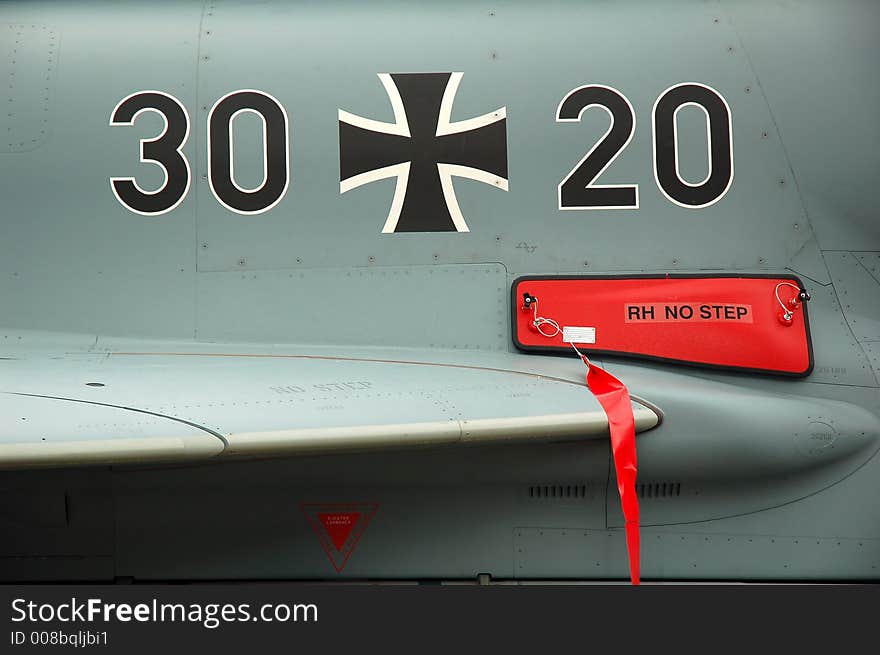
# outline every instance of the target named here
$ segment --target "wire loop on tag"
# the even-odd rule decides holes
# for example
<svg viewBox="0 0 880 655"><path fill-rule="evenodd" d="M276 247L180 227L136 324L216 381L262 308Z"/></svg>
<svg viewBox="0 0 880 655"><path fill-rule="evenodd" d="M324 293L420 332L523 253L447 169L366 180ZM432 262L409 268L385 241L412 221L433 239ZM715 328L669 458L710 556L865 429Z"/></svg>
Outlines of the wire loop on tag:
<svg viewBox="0 0 880 655"><path fill-rule="evenodd" d="M780 287L787 286L796 289L800 295L801 291L800 287L792 283L786 282L781 282L775 286L775 296L782 310L782 319L787 322L792 320L793 314L792 307L783 302L779 295L779 291ZM797 301L793 306L796 307L798 303ZM794 297L799 299L799 296Z"/></svg>
<svg viewBox="0 0 880 655"><path fill-rule="evenodd" d="M532 325L537 329L539 333L548 338L552 338L558 335L562 331L558 323L554 320L538 316L538 299L533 297L530 303L533 308L533 315L534 319ZM553 329L553 332L545 332L542 326L544 326L546 325Z"/></svg>

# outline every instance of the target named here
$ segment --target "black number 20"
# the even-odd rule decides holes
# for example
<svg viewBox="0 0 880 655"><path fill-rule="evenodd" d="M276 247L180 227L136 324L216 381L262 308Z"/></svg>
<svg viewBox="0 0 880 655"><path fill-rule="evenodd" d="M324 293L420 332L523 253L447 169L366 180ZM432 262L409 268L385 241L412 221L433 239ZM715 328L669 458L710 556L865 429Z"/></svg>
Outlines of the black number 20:
<svg viewBox="0 0 880 655"><path fill-rule="evenodd" d="M658 99L653 107L654 155L654 168L656 182L665 196L673 202L687 208L701 208L713 204L722 198L730 187L733 178L732 129L730 109L723 97L716 91L704 85L692 83L684 83L668 88ZM705 113L709 167L707 176L701 182L693 184L684 181L679 172L677 126L676 118L679 110L687 106L695 106Z"/></svg>
<svg viewBox="0 0 880 655"><path fill-rule="evenodd" d="M601 85L591 85L577 88L568 93L558 105L556 118L557 122L579 122L584 111L592 107L602 108L609 114L611 124L603 136L579 162L558 186L559 210L586 209L617 209L638 208L638 185L598 185L592 184L631 141L635 128L635 113L628 99L615 89Z"/></svg>
<svg viewBox="0 0 880 655"><path fill-rule="evenodd" d="M702 208L713 204L722 198L730 188L733 177L733 150L731 113L726 101L718 92L705 85L694 83L683 83L671 87L661 94L653 107L653 160L655 180L660 190L671 201L685 208ZM638 185L598 185L594 183L631 141L635 128L635 115L630 101L614 88L600 85L578 87L568 93L559 104L556 115L557 122L579 122L584 111L592 107L600 107L610 115L611 124L603 136L558 185L558 206L560 210L609 209L635 209L639 208ZM703 110L706 118L709 173L703 181L693 184L681 179L678 163L677 112L685 106L695 106Z"/></svg>

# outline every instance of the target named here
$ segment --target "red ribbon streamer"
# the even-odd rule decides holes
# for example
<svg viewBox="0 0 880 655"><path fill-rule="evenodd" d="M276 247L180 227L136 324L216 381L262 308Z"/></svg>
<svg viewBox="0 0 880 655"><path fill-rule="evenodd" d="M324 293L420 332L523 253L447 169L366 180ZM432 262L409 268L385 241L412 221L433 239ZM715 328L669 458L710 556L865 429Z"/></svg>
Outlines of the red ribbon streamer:
<svg viewBox="0 0 880 655"><path fill-rule="evenodd" d="M637 474L637 463L635 439L635 422L628 390L623 383L604 369L594 365L585 357L580 355L588 369L586 379L587 385L605 411L608 419L613 456L624 518L631 580L633 585L640 585L640 555L639 508L635 485Z"/></svg>

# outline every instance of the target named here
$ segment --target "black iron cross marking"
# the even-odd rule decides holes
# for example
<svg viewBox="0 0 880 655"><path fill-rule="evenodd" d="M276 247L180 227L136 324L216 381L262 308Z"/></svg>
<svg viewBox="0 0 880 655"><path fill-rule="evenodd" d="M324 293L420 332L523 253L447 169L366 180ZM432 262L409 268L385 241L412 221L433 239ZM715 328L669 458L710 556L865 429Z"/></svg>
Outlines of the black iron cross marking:
<svg viewBox="0 0 880 655"><path fill-rule="evenodd" d="M506 108L502 107L494 112L463 121L451 122L452 105L463 73L429 73L425 74L378 74L391 101L395 123L370 120L339 109L340 193L377 180L396 177L397 184L389 213L382 232L402 232L469 231L456 200L452 180L453 176L471 178L507 191L507 174Z"/></svg>

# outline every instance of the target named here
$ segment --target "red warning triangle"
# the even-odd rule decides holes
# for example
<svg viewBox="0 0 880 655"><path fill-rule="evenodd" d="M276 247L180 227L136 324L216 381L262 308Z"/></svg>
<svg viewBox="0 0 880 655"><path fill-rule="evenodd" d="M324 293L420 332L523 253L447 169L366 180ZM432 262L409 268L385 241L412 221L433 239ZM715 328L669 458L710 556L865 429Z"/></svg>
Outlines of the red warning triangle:
<svg viewBox="0 0 880 655"><path fill-rule="evenodd" d="M341 552L352 531L360 516L360 512L340 511L331 513L323 512L318 512L318 517L337 550Z"/></svg>
<svg viewBox="0 0 880 655"><path fill-rule="evenodd" d="M378 505L374 503L302 503L300 508L318 538L322 548L336 571L342 571L369 523L378 509Z"/></svg>

